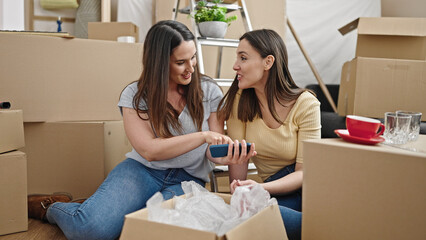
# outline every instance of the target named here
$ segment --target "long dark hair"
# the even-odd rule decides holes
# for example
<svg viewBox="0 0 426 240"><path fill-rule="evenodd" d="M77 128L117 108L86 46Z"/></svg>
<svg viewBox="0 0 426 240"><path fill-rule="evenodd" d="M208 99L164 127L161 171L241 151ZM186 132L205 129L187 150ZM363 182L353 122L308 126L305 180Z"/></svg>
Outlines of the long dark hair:
<svg viewBox="0 0 426 240"><path fill-rule="evenodd" d="M138 90L133 99L133 104L138 113L140 118L144 120L150 120L155 133L160 137L171 137L173 136L169 128L169 126L181 133L181 125L178 120L179 114L167 100L167 95L169 84L169 71L170 57L174 48L180 45L182 41L194 41L194 36L184 24L176 21L166 20L168 21L161 21L152 26L148 32L144 43L143 62L143 71L138 82ZM201 89L200 76L197 66L195 69L190 84L186 85L179 85L179 90L186 100L187 108L195 125L200 132L201 130L204 112L202 101L203 99L203 93ZM140 109L139 105L142 99L146 102L146 108ZM149 116L146 118L142 118L141 113Z"/></svg>
<svg viewBox="0 0 426 240"><path fill-rule="evenodd" d="M284 102L288 102L297 99L307 89L299 88L293 80L288 67L288 54L284 43L281 37L275 31L268 29L261 29L245 33L239 40L246 39L255 50L264 58L270 55L274 56L275 61L269 71L269 75L265 87L265 93L267 100L269 110L276 121L282 124L284 122L279 117L275 109L274 98L283 106L285 106ZM260 104L253 88L242 90L241 98L238 104L238 119L244 122L252 121L256 117L262 117ZM231 86L219 104L220 108L218 115L219 119L228 120L230 116L236 95L239 89L237 77L235 78Z"/></svg>

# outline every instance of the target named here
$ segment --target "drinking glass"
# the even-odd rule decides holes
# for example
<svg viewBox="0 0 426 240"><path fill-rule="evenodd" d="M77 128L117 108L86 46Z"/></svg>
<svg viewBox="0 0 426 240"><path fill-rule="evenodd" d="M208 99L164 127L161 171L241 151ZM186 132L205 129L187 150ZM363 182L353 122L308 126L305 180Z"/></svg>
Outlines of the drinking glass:
<svg viewBox="0 0 426 240"><path fill-rule="evenodd" d="M410 124L409 131L408 141L416 141L418 138L420 131L420 125L421 121L422 113L418 112L412 112L408 111L398 110L396 112L398 116L411 116L411 120Z"/></svg>
<svg viewBox="0 0 426 240"><path fill-rule="evenodd" d="M408 139L411 120L411 116L409 115L397 115L397 113L393 112L386 112L385 115L385 131L384 133L385 143L390 144L397 144L395 145L403 144L407 143Z"/></svg>

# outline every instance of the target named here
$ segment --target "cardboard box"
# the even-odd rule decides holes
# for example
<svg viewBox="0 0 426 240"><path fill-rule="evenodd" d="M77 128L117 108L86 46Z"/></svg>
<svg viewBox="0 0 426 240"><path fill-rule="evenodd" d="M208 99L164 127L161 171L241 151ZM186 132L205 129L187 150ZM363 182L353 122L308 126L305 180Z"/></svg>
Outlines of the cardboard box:
<svg viewBox="0 0 426 240"><path fill-rule="evenodd" d="M422 121L426 121L426 61L373 58L368 58L358 57L351 61L344 64L339 92L338 105L338 114L342 116L353 114L369 117L380 118L384 118L384 113L399 110L403 110L423 112Z"/></svg>
<svg viewBox="0 0 426 240"><path fill-rule="evenodd" d="M186 240L197 240L201 239L206 240L210 239L213 240L217 239L226 240L279 239L287 239L287 237L278 206L269 206L249 219L232 229L223 236L219 237L215 233L192 229L150 221L148 219L148 211L146 208L126 215L124 224L120 239L125 240L140 239L142 235L146 239L163 239ZM225 194L216 194L221 197L228 203L230 202L231 195ZM173 198L165 202L163 206L172 208L174 204Z"/></svg>
<svg viewBox="0 0 426 240"><path fill-rule="evenodd" d="M422 142L423 152L414 152L381 144L372 146L345 142L341 139L323 139L304 141L304 165L303 200L302 239L347 239L424 239L426 235L426 190L426 136L421 134L418 142Z"/></svg>
<svg viewBox="0 0 426 240"><path fill-rule="evenodd" d="M0 110L0 149L0 153L2 153L18 149L24 147L25 143L24 141L23 120L22 110Z"/></svg>
<svg viewBox="0 0 426 240"><path fill-rule="evenodd" d="M131 36L135 37L136 42L139 42L139 27L134 24L130 22L88 22L88 38L91 39L106 40L117 41L118 36Z"/></svg>
<svg viewBox="0 0 426 240"><path fill-rule="evenodd" d="M1 195L0 202L0 235L8 234L17 232L26 231L28 230L27 204L27 162L25 153L18 151L14 151L8 153L0 154L0 191Z"/></svg>
<svg viewBox="0 0 426 240"><path fill-rule="evenodd" d="M343 35L357 28L358 30L358 34L356 50L356 57L390 58L420 60L426 60L426 18L393 18L389 17L385 18L367 18L363 17L353 21L340 29L339 30Z"/></svg>
<svg viewBox="0 0 426 240"><path fill-rule="evenodd" d="M122 121L109 121L105 122L59 122L37 123L25 123L24 127L27 144L23 151L27 152L28 162L28 193L39 193L68 192L72 194L74 198L86 198L92 195L97 189L111 169L117 164L125 159L125 154L131 150L131 146L126 138Z"/></svg>
<svg viewBox="0 0 426 240"><path fill-rule="evenodd" d="M142 70L142 44L134 44L82 39L71 39L56 37L28 35L22 34L0 34L0 64L1 68L0 77L2 84L0 90L0 96L10 102L15 109L22 109L24 113L24 122L61 121L112 120L118 120L122 119L117 107L117 103L121 92L126 85L140 77Z"/></svg>

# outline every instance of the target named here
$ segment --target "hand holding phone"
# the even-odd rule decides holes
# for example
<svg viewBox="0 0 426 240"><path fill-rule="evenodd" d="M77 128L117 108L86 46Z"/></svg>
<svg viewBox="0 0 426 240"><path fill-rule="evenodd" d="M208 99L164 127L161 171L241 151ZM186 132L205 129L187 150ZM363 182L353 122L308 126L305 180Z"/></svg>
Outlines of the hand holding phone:
<svg viewBox="0 0 426 240"><path fill-rule="evenodd" d="M210 146L210 150L211 156L215 158L227 156L229 144L222 144L218 145L212 145ZM247 143L247 153L249 153L251 145L251 143ZM241 152L242 148L241 142L239 145L239 152ZM232 153L233 155L234 151L234 149Z"/></svg>

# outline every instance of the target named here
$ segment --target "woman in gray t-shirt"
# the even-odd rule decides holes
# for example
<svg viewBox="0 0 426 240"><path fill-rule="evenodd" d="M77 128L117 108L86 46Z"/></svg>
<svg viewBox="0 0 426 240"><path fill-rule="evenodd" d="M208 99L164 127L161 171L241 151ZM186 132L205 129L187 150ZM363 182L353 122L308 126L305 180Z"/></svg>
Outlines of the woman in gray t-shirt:
<svg viewBox="0 0 426 240"><path fill-rule="evenodd" d="M29 199L29 216L35 218L41 218L60 227L68 239L116 239L120 235L125 215L145 207L148 199L158 191L167 199L183 194L181 181L194 181L204 186L213 167L212 162L226 164L243 163L256 154L253 145L249 153L221 158L212 158L208 149L210 145L229 143L228 153L232 151L232 140L224 134L224 122L218 120L216 114L217 108L222 96L219 86L207 77L201 77L196 66L196 49L193 35L184 24L174 21L160 21L149 30L144 43L143 63L144 69L139 80L129 85L123 90L118 104L122 113L125 131L134 149L126 155L127 159L116 166L110 173L107 178L93 195L81 204L75 202L69 203L59 202L57 196L46 195L45 199ZM235 151L238 151L238 141L234 142Z"/></svg>

